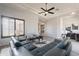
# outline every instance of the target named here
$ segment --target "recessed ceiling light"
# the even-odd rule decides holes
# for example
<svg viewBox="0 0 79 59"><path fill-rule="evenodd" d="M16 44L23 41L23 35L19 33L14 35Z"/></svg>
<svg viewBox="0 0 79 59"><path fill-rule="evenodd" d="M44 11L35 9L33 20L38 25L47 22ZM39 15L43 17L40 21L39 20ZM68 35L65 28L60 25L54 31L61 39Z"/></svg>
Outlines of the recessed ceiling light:
<svg viewBox="0 0 79 59"><path fill-rule="evenodd" d="M73 15L77 13L75 12L70 13L73 14Z"/></svg>

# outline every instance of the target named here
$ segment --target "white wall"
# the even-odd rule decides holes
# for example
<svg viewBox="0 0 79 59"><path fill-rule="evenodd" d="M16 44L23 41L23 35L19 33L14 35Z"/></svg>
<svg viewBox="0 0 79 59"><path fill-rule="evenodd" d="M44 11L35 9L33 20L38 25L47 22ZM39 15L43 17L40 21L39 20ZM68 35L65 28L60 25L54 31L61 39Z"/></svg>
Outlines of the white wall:
<svg viewBox="0 0 79 59"><path fill-rule="evenodd" d="M79 15L64 15L66 16L61 16L53 18L52 18L48 20L46 26L47 24L46 29L46 31L47 35L58 38L61 38L61 35L66 33L66 32L65 28L72 25L73 24L78 25L79 28L79 16ZM77 30L72 31L75 32L79 33L79 29Z"/></svg>
<svg viewBox="0 0 79 59"><path fill-rule="evenodd" d="M31 15L27 18L29 19L24 21L26 21L26 33L28 34L29 33L34 34L38 34L38 17L36 15L32 15L31 17Z"/></svg>
<svg viewBox="0 0 79 59"><path fill-rule="evenodd" d="M21 10L17 7L15 5L12 9L12 7L8 7L0 4L0 17L1 15L8 16L22 19L26 20L25 21L25 34L30 33L34 34L32 33L37 34L38 34L38 16L35 14L26 10ZM10 39L8 38L3 39L5 38L2 39L1 36L1 22L0 25L0 46L3 45L5 45L9 43ZM1 21L1 16L0 18L0 23ZM14 8L15 7L17 8Z"/></svg>
<svg viewBox="0 0 79 59"><path fill-rule="evenodd" d="M62 25L61 27L62 23L62 19L59 18L61 17L54 17L56 18L52 18L47 21L46 27L46 31L47 35L55 38L60 38L61 37L62 29Z"/></svg>
<svg viewBox="0 0 79 59"><path fill-rule="evenodd" d="M45 32L47 36L56 37L57 37L57 19L53 18L51 19L49 19L46 24L46 27Z"/></svg>

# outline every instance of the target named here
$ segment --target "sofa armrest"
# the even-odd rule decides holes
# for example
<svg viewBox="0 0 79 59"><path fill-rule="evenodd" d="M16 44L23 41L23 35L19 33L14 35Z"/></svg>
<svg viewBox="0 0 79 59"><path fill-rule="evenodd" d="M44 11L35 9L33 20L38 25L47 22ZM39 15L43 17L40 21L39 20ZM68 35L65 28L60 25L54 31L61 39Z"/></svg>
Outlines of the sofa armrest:
<svg viewBox="0 0 79 59"><path fill-rule="evenodd" d="M13 56L32 56L32 55L27 49L22 46L21 46L17 48L15 46L13 43L13 41L10 41L10 54Z"/></svg>
<svg viewBox="0 0 79 59"><path fill-rule="evenodd" d="M12 55L13 53L13 56L32 56L32 55L28 50L23 47L21 47L17 49L15 48L14 47L12 51L13 51Z"/></svg>

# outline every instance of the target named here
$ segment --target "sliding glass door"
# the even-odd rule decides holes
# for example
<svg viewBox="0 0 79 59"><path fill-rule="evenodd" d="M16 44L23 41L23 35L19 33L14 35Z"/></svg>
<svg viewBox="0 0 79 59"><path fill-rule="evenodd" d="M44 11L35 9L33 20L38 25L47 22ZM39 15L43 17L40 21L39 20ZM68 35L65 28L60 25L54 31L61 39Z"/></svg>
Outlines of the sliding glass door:
<svg viewBox="0 0 79 59"><path fill-rule="evenodd" d="M8 17L3 16L2 19L2 23L1 27L2 31L1 30L2 34L1 32L2 37L7 37L14 36L18 35L16 36L24 35L25 25L25 24L24 20L14 18Z"/></svg>
<svg viewBox="0 0 79 59"><path fill-rule="evenodd" d="M16 20L16 35L23 35L24 33L24 21L22 20Z"/></svg>
<svg viewBox="0 0 79 59"><path fill-rule="evenodd" d="M3 17L2 20L2 36L5 37L3 36L7 37L5 36L10 36L14 35L14 19L6 18L8 17Z"/></svg>

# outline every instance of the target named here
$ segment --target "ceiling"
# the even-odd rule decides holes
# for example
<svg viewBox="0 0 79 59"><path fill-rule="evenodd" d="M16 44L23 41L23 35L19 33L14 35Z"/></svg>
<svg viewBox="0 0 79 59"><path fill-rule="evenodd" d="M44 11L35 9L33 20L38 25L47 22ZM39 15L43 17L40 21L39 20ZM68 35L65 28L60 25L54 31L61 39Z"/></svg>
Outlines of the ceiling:
<svg viewBox="0 0 79 59"><path fill-rule="evenodd" d="M45 4L43 3L15 3L13 4L6 4L10 6L13 5L15 7L16 6L22 9L23 8L32 12L39 15L40 16L46 19L47 19L58 16L63 15L74 12L79 10L79 3L48 3L48 4L47 8L50 9L48 8L55 7L57 9L51 11L56 13L54 14L49 14L46 16L45 16L41 14L37 14L42 11L44 11L40 9L41 7L45 8Z"/></svg>

